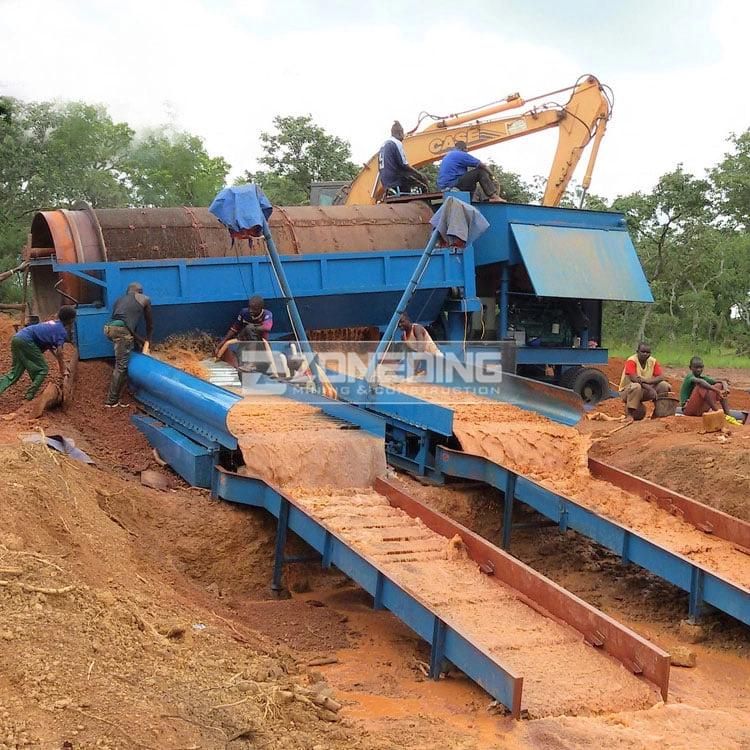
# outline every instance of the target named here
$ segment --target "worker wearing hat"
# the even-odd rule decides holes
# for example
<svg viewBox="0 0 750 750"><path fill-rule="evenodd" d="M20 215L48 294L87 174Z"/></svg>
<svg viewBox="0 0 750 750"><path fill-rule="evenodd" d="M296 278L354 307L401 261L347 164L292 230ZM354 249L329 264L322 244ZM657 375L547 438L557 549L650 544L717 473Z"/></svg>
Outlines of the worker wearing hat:
<svg viewBox="0 0 750 750"><path fill-rule="evenodd" d="M144 294L142 285L136 281L127 286L126 294L116 300L113 307L112 318L104 325L104 333L114 346L115 363L109 389L105 403L106 407L127 406L119 401L126 381L129 359L136 341L142 344L142 352L148 353L153 332L153 320L150 298ZM142 320L145 320L146 330L145 340L135 332Z"/></svg>

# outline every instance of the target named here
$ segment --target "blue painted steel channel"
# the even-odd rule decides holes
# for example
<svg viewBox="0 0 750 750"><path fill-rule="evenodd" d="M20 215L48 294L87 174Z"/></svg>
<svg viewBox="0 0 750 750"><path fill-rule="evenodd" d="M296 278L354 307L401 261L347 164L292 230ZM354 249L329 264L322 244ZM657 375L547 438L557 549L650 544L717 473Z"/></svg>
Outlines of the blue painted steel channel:
<svg viewBox="0 0 750 750"><path fill-rule="evenodd" d="M191 323L211 332L224 333L244 301L256 294L263 296L274 315L274 337L290 334L290 328L283 295L274 277L269 259L266 255L233 257L64 264L52 262L53 272L72 274L101 289L102 304L81 305L76 323L77 337L81 359L112 356L112 346L103 333L103 325L111 318L111 306L131 282L139 281L153 301L156 342L174 333L184 333ZM399 250L368 253L333 253L282 257L282 264L307 329L352 327L386 324L422 255L423 250ZM481 308L476 296L473 248L469 246L461 251L450 248L435 250L422 278L413 305L421 322L430 322L438 316L450 289L461 288L468 312ZM34 265L49 265L49 260L39 260Z"/></svg>
<svg viewBox="0 0 750 750"><path fill-rule="evenodd" d="M700 616L705 603L734 617L745 624L750 626L750 591L727 581L689 559L645 539L634 532L583 507L574 501L554 493L530 480L484 458L439 447L436 456L436 468L450 476L482 481L504 492L514 482L508 477L515 477L515 491L506 507L516 499L530 506L543 515L557 523L562 531L572 529L603 545L620 556L624 564L634 563L689 593L689 616L693 619Z"/></svg>
<svg viewBox="0 0 750 750"><path fill-rule="evenodd" d="M217 469L214 473L212 492L215 497L241 504L262 508L271 513L315 550L321 554L324 568L333 565L373 596L375 607L389 610L432 646L431 671L435 674L444 660L448 660L509 709L515 718L520 717L523 678L515 675L501 666L486 652L473 643L412 594L403 589L366 557L352 549L323 524L313 518L295 504L293 499L258 479L242 476Z"/></svg>

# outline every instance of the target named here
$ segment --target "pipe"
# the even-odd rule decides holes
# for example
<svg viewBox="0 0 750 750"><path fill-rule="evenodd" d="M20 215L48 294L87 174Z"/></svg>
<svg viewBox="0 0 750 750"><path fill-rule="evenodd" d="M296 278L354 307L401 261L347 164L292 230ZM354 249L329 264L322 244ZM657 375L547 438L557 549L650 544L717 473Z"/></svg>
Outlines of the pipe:
<svg viewBox="0 0 750 750"><path fill-rule="evenodd" d="M510 276L508 262L503 262L501 269L501 279L499 293L499 308L498 337L499 340L505 339L507 335Z"/></svg>
<svg viewBox="0 0 750 750"><path fill-rule="evenodd" d="M263 235L268 249L268 254L275 272L276 277L284 297L294 333L303 351L308 358L308 362L311 374L320 393L324 389L319 375L316 357L307 338L302 320L290 286L289 285L272 235L268 223L264 217L262 228Z"/></svg>
<svg viewBox="0 0 750 750"><path fill-rule="evenodd" d="M435 229L432 234L405 290L369 364L365 377L366 383L370 384L373 378L379 363L383 355L390 345L400 317L405 311L418 286L422 276L428 264L440 236L439 230ZM446 204L452 199L447 198Z"/></svg>

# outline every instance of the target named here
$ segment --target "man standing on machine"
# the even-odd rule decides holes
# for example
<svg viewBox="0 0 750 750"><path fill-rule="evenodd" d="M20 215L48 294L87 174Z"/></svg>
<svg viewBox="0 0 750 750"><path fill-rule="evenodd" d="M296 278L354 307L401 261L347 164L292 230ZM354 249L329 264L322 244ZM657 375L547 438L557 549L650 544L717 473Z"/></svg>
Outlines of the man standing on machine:
<svg viewBox="0 0 750 750"><path fill-rule="evenodd" d="M403 340L407 348L416 354L423 355L420 357L413 357L416 361L414 365L414 376L427 373L426 361L427 357L434 358L443 356L440 350L425 327L420 324L412 322L408 315L404 313L400 316L398 326L403 335Z"/></svg>
<svg viewBox="0 0 750 750"><path fill-rule="evenodd" d="M127 406L119 401L126 381L129 359L136 341L141 344L143 353L148 354L153 331L153 320L150 298L144 294L142 285L138 282L133 282L127 286L126 294L116 300L113 307L112 318L104 325L104 334L114 345L115 363L108 393L105 403L105 407ZM141 321L145 319L146 331L145 340L135 332Z"/></svg>

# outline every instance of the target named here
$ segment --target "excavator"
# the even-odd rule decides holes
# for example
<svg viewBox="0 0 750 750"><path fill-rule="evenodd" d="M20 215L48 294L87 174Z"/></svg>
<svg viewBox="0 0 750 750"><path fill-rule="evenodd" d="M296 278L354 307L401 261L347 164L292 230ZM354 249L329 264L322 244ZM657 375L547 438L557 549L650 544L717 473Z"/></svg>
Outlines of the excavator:
<svg viewBox="0 0 750 750"><path fill-rule="evenodd" d="M611 90L592 75L583 75L574 85L530 98L522 98L518 92L486 106L439 118L423 112L415 128L405 135L403 144L409 165L418 168L441 159L460 140L465 142L470 151L526 136L555 127L559 129L558 144L541 203L546 206L558 206L584 150L593 142L586 172L582 182L583 197L588 189L600 144L612 113L613 99ZM378 178L378 156L376 152L348 186L342 189L334 203L350 205L372 205L386 200L385 192ZM517 109L533 102L539 102L523 113L503 118L485 119L502 112ZM551 98L572 90L569 100L563 106ZM424 119L434 119L432 123L420 130Z"/></svg>

